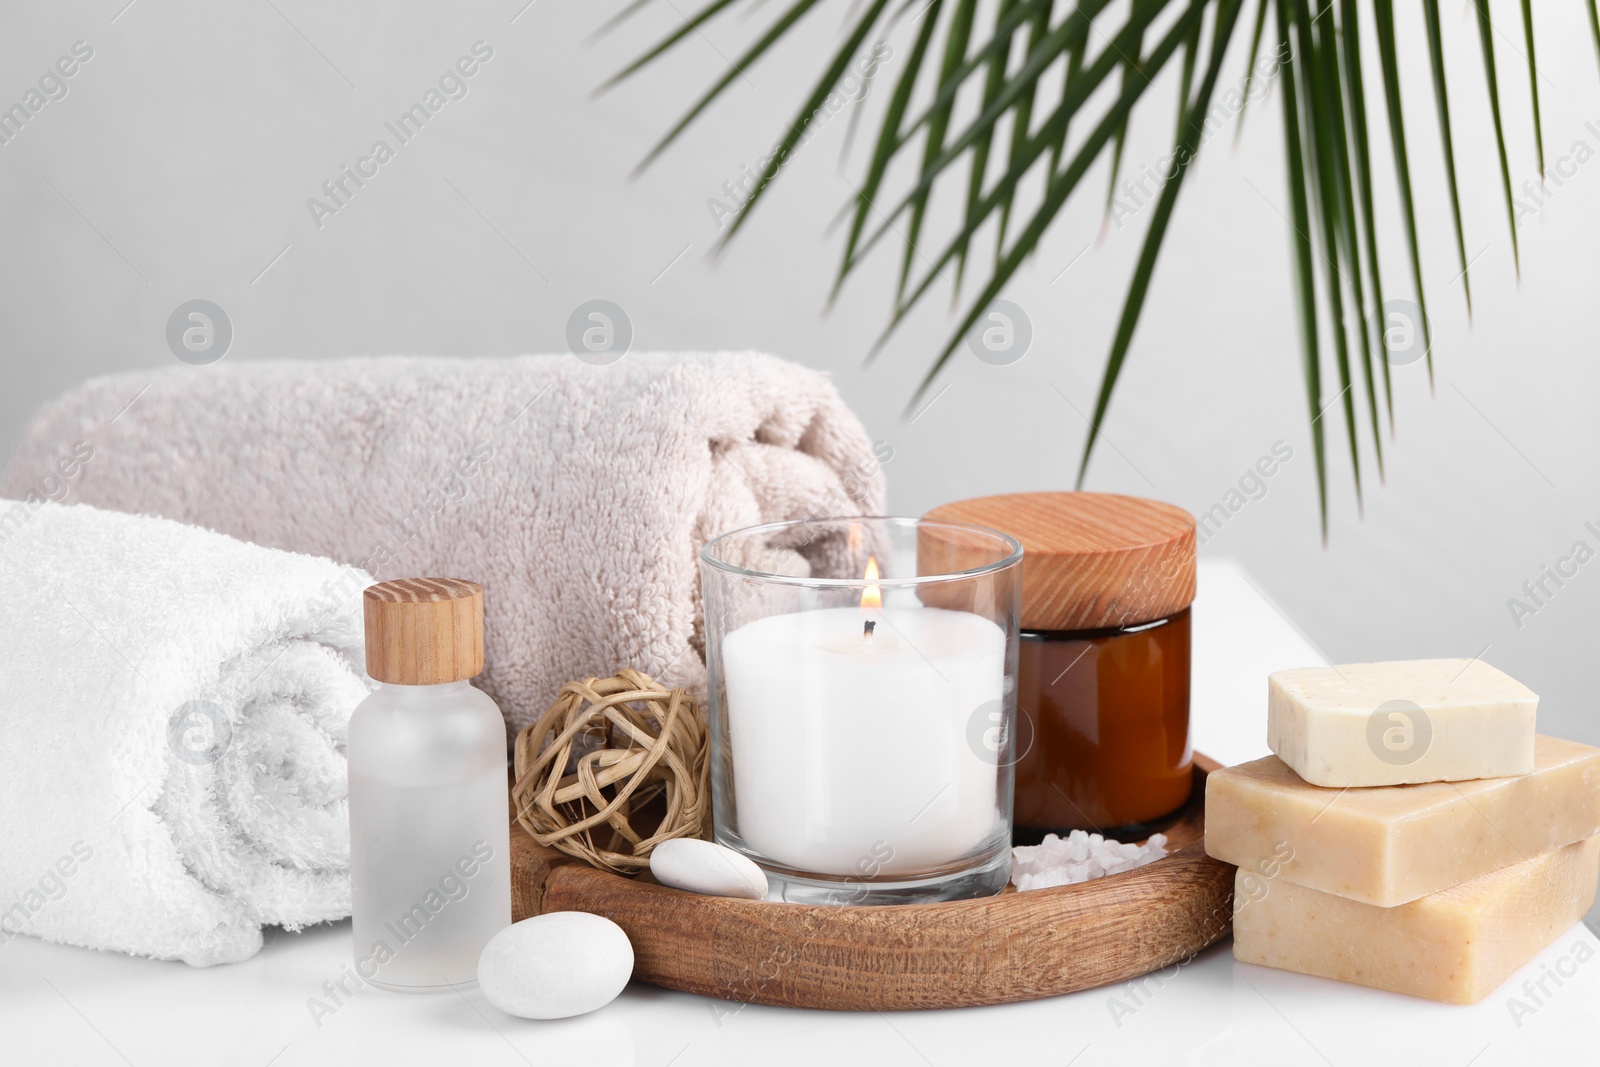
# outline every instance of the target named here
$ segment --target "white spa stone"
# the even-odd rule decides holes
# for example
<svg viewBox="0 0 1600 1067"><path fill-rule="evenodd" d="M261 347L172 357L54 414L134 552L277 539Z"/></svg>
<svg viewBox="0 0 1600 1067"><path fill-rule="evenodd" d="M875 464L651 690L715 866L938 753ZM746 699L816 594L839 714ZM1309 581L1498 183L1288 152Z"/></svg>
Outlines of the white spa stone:
<svg viewBox="0 0 1600 1067"><path fill-rule="evenodd" d="M634 951L624 931L608 918L584 912L554 912L525 919L497 932L485 947L478 964L478 983L489 1002L507 1014L534 1019L556 1019L588 1013L606 1005L622 991L632 974Z"/></svg>
<svg viewBox="0 0 1600 1067"><path fill-rule="evenodd" d="M698 839L677 838L662 842L651 852L650 869L656 879L664 885L699 894L761 900L765 895L769 886L764 872L750 859L722 845Z"/></svg>

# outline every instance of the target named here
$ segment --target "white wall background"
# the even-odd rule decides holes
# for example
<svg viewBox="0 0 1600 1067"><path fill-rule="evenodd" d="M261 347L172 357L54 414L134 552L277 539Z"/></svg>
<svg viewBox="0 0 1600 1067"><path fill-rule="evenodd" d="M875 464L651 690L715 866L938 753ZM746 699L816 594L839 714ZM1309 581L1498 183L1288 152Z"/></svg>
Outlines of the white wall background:
<svg viewBox="0 0 1600 1067"><path fill-rule="evenodd" d="M996 368L963 352L934 388L949 387L911 422L900 413L951 323L943 286L870 368L861 361L888 312L896 251L874 257L828 316L821 314L841 245L822 230L852 190L837 168L847 123L841 114L799 155L721 261L707 259L718 231L705 202L764 154L834 45L845 3L828 4L640 179L627 176L651 144L781 5L713 23L658 66L596 100L590 94L610 72L678 24L683 4L657 3L598 43L585 39L621 2L320 3L292 0L9 3L0 40L0 104L9 105L79 39L95 54L0 153L0 454L8 453L37 405L93 373L170 365L164 323L177 304L201 296L226 308L237 333L228 360L382 353L498 354L563 350L567 316L582 302L602 296L627 309L639 349L762 348L832 372L875 436L892 442L891 506L907 513L970 494L1071 486L1098 379L1147 212L1096 241L1101 171L1005 294L1031 317L1035 340L1021 362ZM1600 744L1595 646L1600 562L1590 563L1518 629L1506 601L1580 539L1600 549L1600 485L1595 306L1600 260L1600 162L1586 163L1522 230L1522 282L1514 275L1470 5L1448 3L1446 32L1476 312L1469 329L1458 281L1419 15L1400 6L1406 101L1435 334L1437 392L1420 364L1394 368L1397 435L1387 443L1388 485L1369 474L1363 518L1358 514L1337 416L1330 411L1331 528L1322 544L1294 318L1277 93L1250 112L1237 152L1229 129L1208 146L1184 193L1088 487L1164 497L1198 511L1214 505L1280 439L1295 455L1203 550L1242 559L1267 595L1333 660L1481 655L1539 690L1545 729ZM1600 150L1600 71L1581 4L1539 5L1539 62L1548 156L1554 161L1579 141ZM320 230L305 205L478 39L495 50L469 86ZM1503 98L1517 183L1535 173L1517 5L1497 1ZM1176 89L1169 72L1134 128L1126 156L1133 169L1165 153ZM1386 148L1378 150L1391 291L1410 296ZM851 179L897 69L892 58L868 100ZM1246 57L1238 43L1225 81L1236 84Z"/></svg>

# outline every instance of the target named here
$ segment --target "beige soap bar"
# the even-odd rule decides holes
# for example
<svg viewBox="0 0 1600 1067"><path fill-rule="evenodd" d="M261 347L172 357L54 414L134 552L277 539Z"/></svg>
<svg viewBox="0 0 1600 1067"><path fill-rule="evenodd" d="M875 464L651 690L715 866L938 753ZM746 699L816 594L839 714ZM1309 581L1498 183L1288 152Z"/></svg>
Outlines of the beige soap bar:
<svg viewBox="0 0 1600 1067"><path fill-rule="evenodd" d="M1600 749L1543 735L1537 739L1535 771L1528 776L1347 790L1325 789L1307 784L1277 758L1272 756L1210 773L1206 787L1206 850L1213 857L1268 876L1382 907L1395 906L1600 832Z"/></svg>
<svg viewBox="0 0 1600 1067"><path fill-rule="evenodd" d="M1394 908L1381 908L1275 880L1264 881L1242 869L1237 874L1233 932L1235 957L1242 961L1454 1003L1471 1003L1481 1000L1583 916L1594 902L1600 870L1600 837L1592 837Z"/></svg>
<svg viewBox="0 0 1600 1067"><path fill-rule="evenodd" d="M1269 676L1268 741L1270 749L1309 783L1331 787L1358 787L1462 780L1522 774L1532 771L1537 697L1530 689L1480 660L1453 659L1356 664L1280 671Z"/></svg>

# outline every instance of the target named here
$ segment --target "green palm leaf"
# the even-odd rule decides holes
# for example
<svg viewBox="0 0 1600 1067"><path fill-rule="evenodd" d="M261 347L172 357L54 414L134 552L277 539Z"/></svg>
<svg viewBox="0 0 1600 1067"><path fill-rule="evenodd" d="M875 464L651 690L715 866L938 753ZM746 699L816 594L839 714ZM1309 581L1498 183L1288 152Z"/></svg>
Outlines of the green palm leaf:
<svg viewBox="0 0 1600 1067"><path fill-rule="evenodd" d="M641 171L663 152L730 84L763 55L813 8L820 0L797 0L756 43L731 65L729 69L649 151L635 170ZM685 35L680 30L607 81L602 88L613 86L636 71L683 39Z"/></svg>
<svg viewBox="0 0 1600 1067"><path fill-rule="evenodd" d="M619 71L601 85L599 91L604 91L614 86L670 49L723 11L736 4L740 0L715 0L692 17L684 18L681 27ZM636 0L601 27L596 33L605 33L641 8L648 0Z"/></svg>
<svg viewBox="0 0 1600 1067"><path fill-rule="evenodd" d="M1193 82L1200 46L1202 23L1197 21L1191 30L1189 37L1184 43L1184 50L1181 70L1178 81L1179 97L1173 138L1175 144L1181 139L1188 116L1188 109L1193 89Z"/></svg>
<svg viewBox="0 0 1600 1067"><path fill-rule="evenodd" d="M1181 185L1198 150L1203 131L1202 122L1208 111L1223 57L1236 24L1242 0L1220 0L1214 10L1214 25L1210 56L1202 82L1186 107L1177 149L1177 172L1164 185L1139 258L1103 376L1078 473L1077 484L1082 486L1093 447L1098 438L1116 382L1124 362L1141 313L1154 267ZM1199 39L1192 28L1190 41ZM1192 24L1197 27L1200 21L1197 16Z"/></svg>
<svg viewBox="0 0 1600 1067"><path fill-rule="evenodd" d="M1286 0L1274 0L1274 10L1284 63L1281 97L1293 236L1296 288L1299 303L1302 338L1302 370L1305 378L1318 488L1319 512L1323 540L1327 540L1327 480L1324 429L1321 422L1322 400L1318 322L1307 174L1303 153L1303 139L1296 81L1301 77L1292 46L1293 26Z"/></svg>
<svg viewBox="0 0 1600 1067"><path fill-rule="evenodd" d="M963 134L933 160L925 163L914 194L927 192L939 173L959 160L1025 92L1031 90L1042 74L1057 57L1086 40L1092 26L1092 16L1108 5L1109 0L1081 0L1078 10L1085 17L1071 20L1055 31L1027 56L1021 68L1011 77L1004 90L976 117ZM1106 53L1123 54L1130 40L1129 27L1145 27L1158 15L1169 0L1137 0L1127 26L1107 47ZM912 130L927 123L936 109L947 106L957 87L952 86L938 95L923 115L912 126ZM1103 63L1098 62L1081 77L1092 78L1097 86L1115 61L1110 55L1102 53ZM1065 97L1077 95L1078 81L1066 88ZM985 56L994 45L992 41L975 59ZM975 62L960 72L962 77L971 72Z"/></svg>
<svg viewBox="0 0 1600 1067"><path fill-rule="evenodd" d="M1031 131L1033 109L1037 93L1037 81L1030 89L1019 97L1013 115L1009 154L1009 164L1014 166ZM1029 23L1026 54L1031 56L1049 32L1049 22L1052 4L1043 4L1035 11ZM1009 223L1013 199L1008 196L1003 200L997 234L996 259L1002 254Z"/></svg>
<svg viewBox="0 0 1600 1067"><path fill-rule="evenodd" d="M988 307L1036 243L1046 227L1102 151L1150 82L1141 80L1128 85L1086 139L1068 167L1050 180L1043 204L997 267L994 275L934 361L908 405L908 410L916 404L968 331ZM1024 157L1030 160L1043 152L1056 133L1116 62L1109 48L1074 84L1038 137L1032 140ZM1145 60L1149 69L1160 69L1186 38L1192 23L1200 19L1209 0L1191 0L1172 28ZM880 347L919 296L934 282L939 267L954 254L956 241L951 243L932 267L917 290L901 306L875 346ZM993 192L980 208L980 215L994 209L999 197ZM1000 185L1015 184L1022 172L1015 170L1004 177ZM1136 1L1129 25L1140 15L1140 5Z"/></svg>
<svg viewBox="0 0 1600 1067"><path fill-rule="evenodd" d="M989 110L1004 85L1013 31L1002 32L997 28L994 39L1000 46L991 52L982 95L982 109ZM991 145L993 141L994 126L981 133L974 143L970 167L967 197L967 209L969 216L981 199ZM958 294L966 263L967 247L963 246L957 258L955 293ZM996 23L1004 24L1007 15L1015 6L1017 0L999 0ZM1013 106L1013 123L1016 111Z"/></svg>
<svg viewBox="0 0 1600 1067"><path fill-rule="evenodd" d="M1236 126L1234 143L1236 147L1243 132L1245 115L1250 99L1250 92L1254 82L1260 46L1263 36L1270 0L1259 0L1256 20L1252 31L1251 44L1246 66L1246 78L1242 92L1243 100Z"/></svg>
<svg viewBox="0 0 1600 1067"><path fill-rule="evenodd" d="M1340 78L1340 46L1341 28L1333 16L1318 21L1319 80L1327 99L1329 123L1328 139L1332 148L1337 198L1335 206L1348 272L1347 279L1355 306L1356 335L1361 348L1362 370L1375 453L1380 480L1384 477L1381 432L1366 308L1355 184L1345 130L1353 128L1354 124L1346 109Z"/></svg>
<svg viewBox="0 0 1600 1067"><path fill-rule="evenodd" d="M1297 43L1304 62L1300 69L1309 147L1312 200L1322 238L1321 255L1326 268L1322 271L1334 344L1335 364L1341 387L1338 399L1344 411L1358 506L1362 495L1357 427L1350 369L1350 355L1343 302L1339 189L1332 140L1336 122L1332 111L1331 91L1324 78L1328 67L1326 51L1313 26L1308 0L1294 0Z"/></svg>
<svg viewBox="0 0 1600 1067"><path fill-rule="evenodd" d="M1180 99L1176 147L1178 163L1159 191L1108 352L1077 476L1081 485L1132 344L1182 182L1213 122L1211 100L1245 0L1133 0L1112 10L1107 0L996 0L992 23L979 28L978 0L902 0L891 14L889 0L849 0L838 45L830 50L819 76L722 242L743 226L783 162L801 143L814 116L873 39L882 41L912 9L912 42L886 102L861 181L841 215L850 219L834 290L892 233L904 239L892 311L869 359L954 263L956 286L977 265L968 258L973 235L993 217L997 233L995 261L913 395L914 406L1049 229L1092 167L1106 158L1114 198L1131 115L1155 77L1175 60ZM1341 406L1359 508L1362 494L1361 423L1369 423L1377 471L1385 469L1379 409L1395 420L1390 361L1381 357L1387 308L1375 193L1359 0L1271 0L1260 0L1251 26L1239 124L1261 71L1256 70L1270 7L1279 73L1295 293L1323 537L1328 527L1324 409ZM1410 270L1432 384L1433 354L1400 85L1400 53L1391 0L1372 0L1371 20ZM1468 316L1472 303L1438 0L1421 0L1453 235ZM749 68L785 39L822 0L791 0L644 156L644 169ZM1488 0L1472 0L1515 259L1520 261ZM601 87L630 78L742 1L708 0ZM933 225L929 206L938 186L965 162L964 205L931 259L917 251ZM1531 0L1521 0L1536 153L1542 173L1545 163ZM1019 183L1037 167L1045 170L1045 190L1036 204L1018 196ZM1600 57L1600 0L1587 0L1590 29ZM1323 397L1323 355L1341 387L1337 397ZM1091 124L1077 149L1068 152L1068 130L1082 118ZM651 0L630 0L601 32L642 9ZM1043 78L1061 78L1059 97L1050 105L1038 86ZM889 189L896 159L910 168L910 180ZM956 99L971 85L977 113L969 118ZM1020 64L1011 62L1017 36L1026 37ZM845 132L848 145L862 116L855 111ZM1004 122L1010 130L1001 150L997 127ZM745 16L766 0L743 0ZM1201 30L1209 12L1210 42Z"/></svg>
<svg viewBox="0 0 1600 1067"><path fill-rule="evenodd" d="M880 227L860 246L862 254L874 247L879 239L892 230L896 219L928 194L939 175L960 160L979 135L1000 118L1016 97L1048 67L1050 61L1088 33L1087 20L1072 20L1046 40L1034 54L1030 55L1008 89L986 109L933 161L924 163L920 177L903 199L883 215ZM1114 48L1109 47L1069 87L1047 127L1057 137L1071 116L1106 78L1117 62ZM1128 23L1111 44L1122 49L1157 16L1167 0L1136 0ZM1085 0L1084 7L1103 7L1108 0ZM915 300L905 300L902 293L897 305L903 309ZM1027 155L1030 163L1037 155Z"/></svg>
<svg viewBox="0 0 1600 1067"><path fill-rule="evenodd" d="M1409 162L1401 100L1395 35L1391 0L1374 0L1375 34L1378 42L1385 95L1385 101L1403 217L1410 255L1413 281L1421 314L1425 356L1431 389L1434 383L1430 320L1427 311L1426 292L1423 284L1414 199L1410 178ZM1379 329L1383 329L1386 323L1380 318Z"/></svg>
<svg viewBox="0 0 1600 1067"><path fill-rule="evenodd" d="M1539 173L1542 178L1546 171L1544 155L1538 81L1538 73L1536 67L1532 7L1532 0L1522 0L1521 8L1527 60L1528 64L1533 126ZM1591 0L1591 13L1593 10L1593 0Z"/></svg>
<svg viewBox="0 0 1600 1067"><path fill-rule="evenodd" d="M928 116L922 167L926 171L930 164L941 156L946 132L954 103L954 89L960 82L954 77L964 61L976 8L976 0L955 0L956 5L947 38L944 58L939 80L942 92ZM914 198L902 261L897 292L903 293L910 276L913 257L928 203L928 190L924 189Z"/></svg>
<svg viewBox="0 0 1600 1067"><path fill-rule="evenodd" d="M754 188L719 243L724 246L742 226L750 214L750 210L770 185L777 168L793 152L831 92L849 66L857 51L889 4L889 0L873 0L866 13L859 20L843 44L836 52L826 71L781 138L772 164L763 169Z"/></svg>
<svg viewBox="0 0 1600 1067"><path fill-rule="evenodd" d="M1076 80L1082 69L1087 39L1086 35L1077 39L1070 47L1064 70L1062 93L1064 97L1072 83ZM1066 143L1069 126L1063 123L1051 145L1051 156L1049 164L1050 173L1058 172ZM1093 17L1081 14L1080 7L1075 5L1068 14L1068 20ZM1597 47L1600 47L1600 36L1597 36Z"/></svg>
<svg viewBox="0 0 1600 1067"><path fill-rule="evenodd" d="M1126 141L1128 125L1125 120L1117 129L1112 151L1104 212L1108 218L1115 198L1117 184ZM1135 48L1131 55L1124 57L1122 83L1124 91L1130 78L1145 76L1140 68L1139 57L1144 37L1140 33L1135 42ZM1188 42L1186 42L1185 68L1183 81L1186 86L1192 79L1191 62L1188 52ZM1182 105L1180 100L1180 123Z"/></svg>
<svg viewBox="0 0 1600 1067"><path fill-rule="evenodd" d="M975 219L969 218L966 226L934 264L912 295L899 301L895 315L874 347L875 351L937 277L940 270L976 228L999 203L1000 197L1013 191L1017 182L1093 92L1101 85L1118 62L1115 48L1109 47L1072 84L1038 135L1029 141L1018 164L1012 167L980 206ZM885 221L863 246L867 249L892 228L893 221L932 183L940 169L957 159L971 133L970 128L922 177L909 194L887 214ZM1128 22L1112 44L1124 50L1134 35L1141 33L1162 5L1163 0L1136 0ZM1050 187L1068 175L1074 175L1062 193L1063 197L1074 188L1082 170L1094 162L1105 142L1099 135L1102 127L1097 127L1061 178L1053 180ZM1143 79L1127 88L1111 110L1125 120L1127 111L1150 83ZM1145 62L1152 69L1159 69L1182 42L1170 34ZM962 333L958 330L929 376L929 380L953 350ZM1208 0L1191 0L1196 18ZM981 115L973 123L974 128L981 126L986 117ZM1051 199L1048 193L1041 213L1048 209ZM1189 19L1180 17L1180 24L1187 30Z"/></svg>
<svg viewBox="0 0 1600 1067"><path fill-rule="evenodd" d="M841 264L830 298L836 296L856 252L860 236L888 166L903 141L900 128L938 20L942 0L930 0L910 54L898 80L882 124L866 178L856 197L856 207L846 241Z"/></svg>
<svg viewBox="0 0 1600 1067"><path fill-rule="evenodd" d="M1597 57L1600 57L1600 5L1597 5L1597 0L1588 0L1588 11L1592 36L1596 49Z"/></svg>
<svg viewBox="0 0 1600 1067"><path fill-rule="evenodd" d="M1051 0L1024 0L996 22L995 35L972 51L965 61L958 64L948 78L941 78L934 97L907 129L908 137L931 123L936 115L948 110L967 80L981 69L987 70L989 57L1004 44L1008 45L1010 35L1027 19L1033 16L1040 7L1048 7ZM1108 0L1086 0L1086 6L1092 5L1095 10L1105 6ZM1017 93L1007 95L1007 100L1015 100ZM967 31L970 39L970 26Z"/></svg>
<svg viewBox="0 0 1600 1067"><path fill-rule="evenodd" d="M1471 314L1471 301L1469 267L1466 253L1459 194L1454 157L1439 11L1437 0L1422 0L1427 27L1428 47L1447 176L1447 183L1454 222L1461 279L1469 318Z"/></svg>
<svg viewBox="0 0 1600 1067"><path fill-rule="evenodd" d="M1474 0L1485 71L1485 78L1490 104L1512 247L1517 272L1520 277L1520 260L1514 202L1500 109L1493 40L1493 29L1487 0Z"/></svg>
<svg viewBox="0 0 1600 1067"><path fill-rule="evenodd" d="M1384 297L1376 235L1376 212L1373 195L1369 141L1361 61L1358 7L1356 0L1341 0L1341 52L1344 62L1345 87L1348 96L1351 139L1360 205L1360 219L1367 255L1367 272L1371 280L1374 314L1377 329L1385 402L1391 434L1395 430L1390 365L1382 344ZM1382 476L1381 439L1377 444L1377 456ZM1367 318L1363 312L1363 330ZM1376 402L1371 398L1375 414Z"/></svg>

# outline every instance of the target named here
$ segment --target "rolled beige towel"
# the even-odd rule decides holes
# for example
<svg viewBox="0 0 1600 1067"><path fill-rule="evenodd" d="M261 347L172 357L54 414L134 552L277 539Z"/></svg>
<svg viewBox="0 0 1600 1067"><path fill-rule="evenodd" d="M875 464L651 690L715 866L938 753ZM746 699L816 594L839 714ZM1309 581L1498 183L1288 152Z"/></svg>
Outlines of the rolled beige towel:
<svg viewBox="0 0 1600 1067"><path fill-rule="evenodd" d="M631 354L608 366L595 366L567 355L485 359L381 357L321 362L248 362L136 372L90 380L51 404L35 419L0 483L0 494L23 498L47 477L74 501L194 523L262 545L324 556L360 567L379 578L438 575L475 579L486 586L486 670L479 683L501 704L514 731L539 714L566 681L631 667L704 694L696 553L709 537L743 525L809 516L882 513L885 446L875 446L825 375L761 353ZM63 479L59 461L90 451Z"/></svg>

